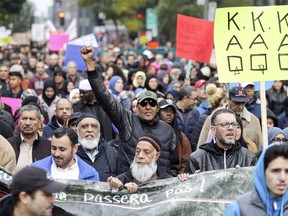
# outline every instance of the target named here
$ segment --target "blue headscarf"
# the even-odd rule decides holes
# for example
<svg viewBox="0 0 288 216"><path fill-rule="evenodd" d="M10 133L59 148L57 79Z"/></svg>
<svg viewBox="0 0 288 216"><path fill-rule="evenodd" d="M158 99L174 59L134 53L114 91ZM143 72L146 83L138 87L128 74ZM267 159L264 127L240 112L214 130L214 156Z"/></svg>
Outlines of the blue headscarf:
<svg viewBox="0 0 288 216"><path fill-rule="evenodd" d="M109 81L109 88L112 94L116 95L118 96L120 92L119 92L115 90L115 86L116 82L120 79L123 79L119 76L113 76Z"/></svg>

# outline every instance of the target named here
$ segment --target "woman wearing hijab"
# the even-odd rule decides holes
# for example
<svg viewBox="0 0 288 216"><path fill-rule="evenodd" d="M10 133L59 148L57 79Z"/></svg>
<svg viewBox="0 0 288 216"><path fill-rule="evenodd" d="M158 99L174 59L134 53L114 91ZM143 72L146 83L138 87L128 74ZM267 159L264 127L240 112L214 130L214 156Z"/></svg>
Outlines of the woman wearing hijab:
<svg viewBox="0 0 288 216"><path fill-rule="evenodd" d="M39 98L42 105L44 109L48 112L49 120L50 121L55 112L56 103L60 98L61 97L57 96L57 89L56 84L53 80L49 80L44 83L44 87L41 95L39 95Z"/></svg>
<svg viewBox="0 0 288 216"><path fill-rule="evenodd" d="M114 76L110 79L109 84L109 89L110 91L114 96L122 105L126 110L130 110L131 106L131 103L129 99L126 91L124 89L123 91L124 84L122 78L119 76Z"/></svg>

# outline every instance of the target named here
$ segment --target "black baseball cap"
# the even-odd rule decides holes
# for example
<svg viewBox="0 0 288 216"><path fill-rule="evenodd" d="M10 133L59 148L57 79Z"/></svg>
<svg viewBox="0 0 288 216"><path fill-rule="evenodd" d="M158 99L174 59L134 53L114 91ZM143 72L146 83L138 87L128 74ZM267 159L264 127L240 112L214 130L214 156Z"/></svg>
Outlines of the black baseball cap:
<svg viewBox="0 0 288 216"><path fill-rule="evenodd" d="M176 113L176 111L177 109L175 105L174 105L172 100L168 100L165 99L161 100L158 104L160 109L163 109L169 106L173 108Z"/></svg>
<svg viewBox="0 0 288 216"><path fill-rule="evenodd" d="M36 190L40 190L46 193L57 193L63 191L68 185L54 181L48 173L44 170L40 168L32 166L27 166L16 173L13 177L12 186L12 191L11 189L12 194L16 194L22 192L22 191L27 192L35 191Z"/></svg>
<svg viewBox="0 0 288 216"><path fill-rule="evenodd" d="M232 101L237 102L247 102L248 100L248 98L246 92L244 88L239 86L236 86L232 88L229 91L229 97Z"/></svg>

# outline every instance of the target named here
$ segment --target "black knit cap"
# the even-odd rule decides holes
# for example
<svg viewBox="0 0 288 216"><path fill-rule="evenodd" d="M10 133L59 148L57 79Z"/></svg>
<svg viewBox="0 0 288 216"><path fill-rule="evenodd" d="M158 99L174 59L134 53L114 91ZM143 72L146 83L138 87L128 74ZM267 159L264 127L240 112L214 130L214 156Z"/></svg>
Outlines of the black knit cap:
<svg viewBox="0 0 288 216"><path fill-rule="evenodd" d="M141 141L146 141L148 142L155 148L157 152L161 151L161 144L158 138L155 137L150 135L145 135L143 136L138 139L138 144Z"/></svg>
<svg viewBox="0 0 288 216"><path fill-rule="evenodd" d="M90 113L83 113L82 115L78 117L76 122L76 126L78 126L78 125L83 119L88 118L93 118L97 120L98 122L98 120L94 114Z"/></svg>

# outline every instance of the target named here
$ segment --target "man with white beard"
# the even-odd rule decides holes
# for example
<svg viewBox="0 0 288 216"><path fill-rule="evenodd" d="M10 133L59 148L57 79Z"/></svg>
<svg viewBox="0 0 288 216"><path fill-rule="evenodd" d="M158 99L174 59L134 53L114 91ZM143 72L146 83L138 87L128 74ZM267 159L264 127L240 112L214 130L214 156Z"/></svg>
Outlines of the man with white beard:
<svg viewBox="0 0 288 216"><path fill-rule="evenodd" d="M109 176L108 182L112 188L116 188L120 189L124 187L127 188L128 192L130 193L137 192L138 186L149 181L150 181L172 177L170 174L164 173L159 169L156 162L159 157L161 153L161 144L157 138L150 135L144 135L138 139L135 155L134 159L128 171L119 175L116 177Z"/></svg>
<svg viewBox="0 0 288 216"><path fill-rule="evenodd" d="M85 113L78 117L76 124L76 128L78 136L78 140L79 146L78 145L77 155L83 160L87 163L95 168L98 172L100 177L100 181L107 181L108 176L117 176L119 168L117 167L119 158L118 153L113 147L106 143L106 141L101 137L100 130L100 124L95 115L91 113Z"/></svg>

